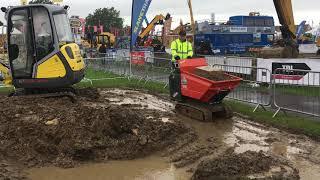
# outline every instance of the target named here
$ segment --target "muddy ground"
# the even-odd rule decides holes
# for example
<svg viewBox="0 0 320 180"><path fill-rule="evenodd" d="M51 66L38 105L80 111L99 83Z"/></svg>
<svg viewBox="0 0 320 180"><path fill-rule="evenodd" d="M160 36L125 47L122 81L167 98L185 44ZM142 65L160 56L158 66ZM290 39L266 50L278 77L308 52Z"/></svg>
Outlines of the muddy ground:
<svg viewBox="0 0 320 180"><path fill-rule="evenodd" d="M125 104L110 104L109 101L98 96L96 90L85 90L80 92L82 98L77 103L73 103L68 99L63 98L57 99L50 99L14 97L10 98L4 97L0 98L0 150L1 160L9 163L13 162L27 168L34 167L52 166L52 165L64 168L70 168L85 162L103 162L109 160L132 159L148 155L158 150L173 144L186 136L194 137L189 129L179 122L173 123L164 123L160 117L163 112L158 110L134 108L137 105ZM7 169L7 165L0 166L0 176L8 177ZM9 176L10 178L17 179L17 175ZM168 118L173 115L165 113Z"/></svg>
<svg viewBox="0 0 320 180"><path fill-rule="evenodd" d="M42 167L76 168L83 165L102 163L109 163L113 160L131 160L157 154L175 168L189 173L180 177L174 176L170 179L256 179L315 179L320 176L320 168L319 143L314 141L303 135L290 134L277 129L252 122L237 116L229 120L221 119L211 123L204 123L195 121L174 113L174 105L166 99L137 91L113 89L87 89L79 91L80 97L77 103L71 103L68 99L38 99L16 97L10 98L2 97L0 105L0 179L24 179L29 178L42 179L33 175ZM113 172L95 169L94 173L103 171L107 173L98 177L110 176ZM54 172L48 171L45 176ZM31 167L34 171L27 171ZM120 172L119 178L124 173Z"/></svg>

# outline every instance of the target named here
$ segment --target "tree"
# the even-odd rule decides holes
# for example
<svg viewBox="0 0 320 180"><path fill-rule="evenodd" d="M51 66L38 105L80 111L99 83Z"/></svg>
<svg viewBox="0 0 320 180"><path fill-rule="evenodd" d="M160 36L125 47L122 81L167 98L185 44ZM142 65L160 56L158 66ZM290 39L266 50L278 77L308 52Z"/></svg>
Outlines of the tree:
<svg viewBox="0 0 320 180"><path fill-rule="evenodd" d="M33 0L28 3L30 4L52 4L54 3L50 0Z"/></svg>
<svg viewBox="0 0 320 180"><path fill-rule="evenodd" d="M109 32L111 27L119 28L123 28L123 24L124 20L120 17L120 11L117 10L113 7L109 8L102 8L96 9L94 13L92 14L90 13L86 18L86 24L90 26L96 26L101 25L104 27L104 31Z"/></svg>

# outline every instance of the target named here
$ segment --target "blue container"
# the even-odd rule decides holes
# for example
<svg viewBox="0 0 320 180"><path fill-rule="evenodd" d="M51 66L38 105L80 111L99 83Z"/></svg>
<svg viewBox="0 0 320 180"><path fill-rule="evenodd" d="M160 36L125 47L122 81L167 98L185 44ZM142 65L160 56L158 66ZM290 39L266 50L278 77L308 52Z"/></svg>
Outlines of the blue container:
<svg viewBox="0 0 320 180"><path fill-rule="evenodd" d="M261 48L265 46L270 46L274 39L275 30L274 21L273 17L269 16L231 16L228 22L219 25L207 22L197 23L197 29L195 37L195 47L197 54L242 54L250 51L254 49Z"/></svg>

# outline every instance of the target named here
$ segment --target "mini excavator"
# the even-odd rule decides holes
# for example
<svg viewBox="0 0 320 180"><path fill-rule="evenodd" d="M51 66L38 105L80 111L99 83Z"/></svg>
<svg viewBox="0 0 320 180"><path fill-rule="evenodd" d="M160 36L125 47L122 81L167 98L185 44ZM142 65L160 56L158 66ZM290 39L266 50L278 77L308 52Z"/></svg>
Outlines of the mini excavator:
<svg viewBox="0 0 320 180"><path fill-rule="evenodd" d="M69 6L63 6L44 4L36 4L32 5L26 5L10 7L2 7L1 11L5 13L5 17L7 21L7 36L8 48L9 64L0 63L0 79L4 85L14 86L15 92L11 95L39 95L47 97L62 96L74 96L75 92L72 86L82 80L84 76L85 63L81 56L79 47L75 42L71 30L67 14Z"/></svg>

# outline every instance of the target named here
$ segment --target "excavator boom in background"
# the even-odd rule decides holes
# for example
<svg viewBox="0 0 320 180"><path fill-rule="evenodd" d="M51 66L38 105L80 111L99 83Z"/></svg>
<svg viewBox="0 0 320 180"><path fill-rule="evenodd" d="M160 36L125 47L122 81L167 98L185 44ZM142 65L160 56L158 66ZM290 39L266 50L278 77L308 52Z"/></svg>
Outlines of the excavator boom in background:
<svg viewBox="0 0 320 180"><path fill-rule="evenodd" d="M165 16L161 14L160 15L156 15L153 19L147 26L147 27L143 29L138 38L138 44L143 46L150 47L150 46L153 47L155 52L164 52L165 50L165 48L163 44L163 38L162 40L158 40L161 39L157 37L157 38L150 37L155 29L156 25L164 25L164 22L170 19L170 14L168 14ZM162 33L164 33L163 31Z"/></svg>
<svg viewBox="0 0 320 180"><path fill-rule="evenodd" d="M161 13L160 15L156 15L154 18L141 33L140 32L139 38L142 39L149 35L151 31L153 31L156 25L160 24L163 25L164 21L169 19L170 18L170 14L168 14L165 16L164 17Z"/></svg>
<svg viewBox="0 0 320 180"><path fill-rule="evenodd" d="M278 17L279 21L282 26L280 27L282 35L282 39L276 42L277 47L265 48L263 48L261 53L262 57L267 56L270 54L278 54L282 58L297 58L299 54L299 46L297 42L296 31L296 27L294 19L293 11L292 6L292 1L290 0L273 0L274 4Z"/></svg>

